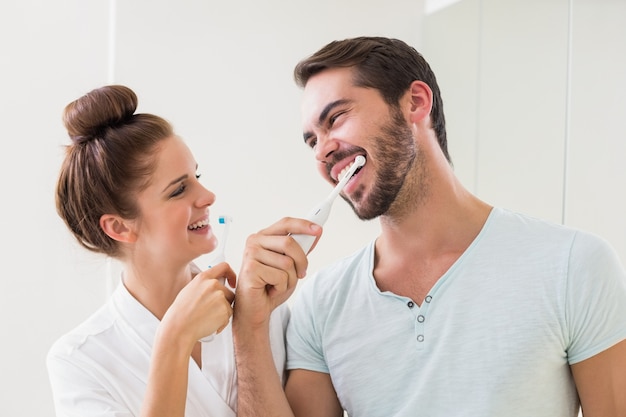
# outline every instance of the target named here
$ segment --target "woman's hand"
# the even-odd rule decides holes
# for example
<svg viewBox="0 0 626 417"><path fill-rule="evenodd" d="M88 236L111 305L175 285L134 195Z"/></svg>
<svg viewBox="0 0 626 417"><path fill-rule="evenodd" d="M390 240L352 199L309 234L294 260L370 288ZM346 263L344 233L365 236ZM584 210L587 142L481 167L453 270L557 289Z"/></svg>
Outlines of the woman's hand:
<svg viewBox="0 0 626 417"><path fill-rule="evenodd" d="M197 341L204 337L223 330L228 324L233 312L232 305L234 298L234 293L224 285L224 280L228 280L230 287L235 287L236 275L227 263L221 263L209 269L198 272L186 286L181 290L163 318L161 326L166 327L180 338L184 338L191 346Z"/></svg>

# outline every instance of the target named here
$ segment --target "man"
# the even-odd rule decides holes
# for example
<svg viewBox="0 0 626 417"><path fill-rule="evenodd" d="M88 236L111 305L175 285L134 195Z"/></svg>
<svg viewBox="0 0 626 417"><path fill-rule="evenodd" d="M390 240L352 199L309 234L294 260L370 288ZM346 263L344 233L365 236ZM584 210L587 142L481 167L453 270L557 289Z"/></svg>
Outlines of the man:
<svg viewBox="0 0 626 417"><path fill-rule="evenodd" d="M295 79L303 89L303 139L313 149L322 176L332 184L357 155L364 155L366 162L345 187L342 195L361 219L379 218L382 234L363 249L306 279L294 303L287 336L289 372L284 395L272 364L267 333L268 309L288 295L295 284L293 277L274 288L260 277L237 288L234 325L239 378L239 415L340 417L345 409L350 416L546 416L577 416L580 404L585 417L626 416L626 275L615 253L602 238L488 205L466 190L455 176L448 155L442 102L434 74L422 56L401 40L365 37L332 42L296 66ZM261 300L270 307L255 310Z"/></svg>

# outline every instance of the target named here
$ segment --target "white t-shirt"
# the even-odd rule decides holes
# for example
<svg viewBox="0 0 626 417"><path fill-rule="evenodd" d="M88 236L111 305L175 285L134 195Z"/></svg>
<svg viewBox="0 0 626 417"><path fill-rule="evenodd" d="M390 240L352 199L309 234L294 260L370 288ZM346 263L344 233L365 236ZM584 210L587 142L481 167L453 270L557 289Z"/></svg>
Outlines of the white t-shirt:
<svg viewBox="0 0 626 417"><path fill-rule="evenodd" d="M141 304L120 284L106 304L82 324L55 342L48 354L47 363L57 417L114 417L139 416L146 387L153 341L159 320ZM220 334L214 336L210 341L202 343L202 370L190 357L188 390L185 413L186 417L227 417L236 415L237 392L236 387L236 371L231 328L229 324ZM273 313L271 324L271 340L275 364L279 374L283 376L285 359L284 331L289 315L289 310L282 306Z"/></svg>
<svg viewBox="0 0 626 417"><path fill-rule="evenodd" d="M495 208L475 241L433 287L421 305L408 298L379 290L372 275L374 263L374 241L355 254L306 279L294 300L287 332L288 369L304 369L329 373L341 404L351 417L379 416L472 417L573 417L577 415L579 403L569 365L589 358L626 338L626 275L615 253L605 241L593 235ZM398 280L420 278L398 276Z"/></svg>

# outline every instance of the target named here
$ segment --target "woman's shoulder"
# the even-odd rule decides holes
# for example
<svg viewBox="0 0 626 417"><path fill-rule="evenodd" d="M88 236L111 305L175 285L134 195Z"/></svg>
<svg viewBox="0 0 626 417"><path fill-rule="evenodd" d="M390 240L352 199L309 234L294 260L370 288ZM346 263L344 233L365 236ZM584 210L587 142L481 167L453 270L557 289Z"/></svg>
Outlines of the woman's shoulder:
<svg viewBox="0 0 626 417"><path fill-rule="evenodd" d="M97 310L82 322L58 338L51 346L48 353L48 358L57 357L64 357L71 356L74 351L78 350L91 339L95 338L104 333L114 325L115 321L115 317L111 312L108 303Z"/></svg>

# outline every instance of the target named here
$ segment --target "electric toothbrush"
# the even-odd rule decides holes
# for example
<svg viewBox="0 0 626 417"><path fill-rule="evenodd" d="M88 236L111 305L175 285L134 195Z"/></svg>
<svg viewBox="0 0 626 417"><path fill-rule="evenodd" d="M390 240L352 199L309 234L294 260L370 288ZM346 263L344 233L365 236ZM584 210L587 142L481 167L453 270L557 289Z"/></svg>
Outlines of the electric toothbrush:
<svg viewBox="0 0 626 417"><path fill-rule="evenodd" d="M321 226L323 226L329 216L333 204L336 198L343 189L349 180L354 174L358 168L362 167L366 162L365 157L360 155L356 157L354 162L329 195L320 203L312 209L305 218ZM315 236L303 234L290 234L302 248L307 255L315 240Z"/></svg>

